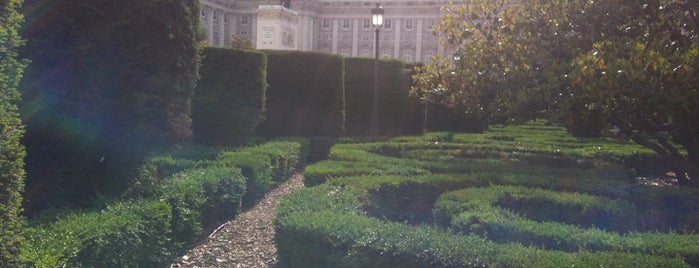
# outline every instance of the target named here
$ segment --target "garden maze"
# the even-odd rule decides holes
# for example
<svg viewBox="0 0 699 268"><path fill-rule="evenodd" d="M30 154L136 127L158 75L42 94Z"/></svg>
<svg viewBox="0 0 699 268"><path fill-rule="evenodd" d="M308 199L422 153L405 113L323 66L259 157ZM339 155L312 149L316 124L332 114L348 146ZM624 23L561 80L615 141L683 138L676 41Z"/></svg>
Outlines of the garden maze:
<svg viewBox="0 0 699 268"><path fill-rule="evenodd" d="M630 169L634 162L653 161L653 152L627 142L611 139L579 139L568 136L564 129L538 124L494 128L482 134L429 133L419 137L402 137L380 142L341 141L332 148L328 159L306 167L306 188L293 193L283 200L278 209L276 223L280 267L699 267L699 217L696 212L699 207L699 192L695 189L635 185L632 180L638 170Z"/></svg>

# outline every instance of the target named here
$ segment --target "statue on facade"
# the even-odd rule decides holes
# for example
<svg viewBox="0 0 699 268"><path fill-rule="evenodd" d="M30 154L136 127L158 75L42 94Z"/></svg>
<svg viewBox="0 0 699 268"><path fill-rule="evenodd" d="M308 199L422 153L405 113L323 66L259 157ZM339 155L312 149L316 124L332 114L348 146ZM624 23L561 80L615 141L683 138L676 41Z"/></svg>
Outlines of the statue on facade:
<svg viewBox="0 0 699 268"><path fill-rule="evenodd" d="M291 8L291 0L280 0L280 5L286 8Z"/></svg>

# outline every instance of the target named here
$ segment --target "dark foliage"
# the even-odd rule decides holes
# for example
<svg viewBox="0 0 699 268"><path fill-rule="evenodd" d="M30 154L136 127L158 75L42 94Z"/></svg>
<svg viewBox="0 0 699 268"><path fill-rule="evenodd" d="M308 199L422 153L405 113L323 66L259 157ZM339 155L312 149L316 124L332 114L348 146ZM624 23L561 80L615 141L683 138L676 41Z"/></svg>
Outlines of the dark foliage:
<svg viewBox="0 0 699 268"><path fill-rule="evenodd" d="M18 11L23 1L19 0L0 0L0 267L12 267L18 265L18 255L21 242L21 234L23 226L23 220L20 214L22 210L21 205L25 174L23 169L25 152L25 147L19 142L25 131L20 119L17 105L20 99L20 95L17 90L18 83L22 76L25 64L18 56L17 49L24 43L19 34L19 27L23 20Z"/></svg>
<svg viewBox="0 0 699 268"><path fill-rule="evenodd" d="M339 56L317 53L268 51L268 79L270 86L267 92L267 108L264 120L257 129L258 134L267 137L292 136L324 136L337 137L344 134L345 109L344 96L344 60Z"/></svg>
<svg viewBox="0 0 699 268"><path fill-rule="evenodd" d="M405 63L395 60L379 60L379 84L378 88L379 100L379 126L381 134L393 136L411 134L416 134L422 131L422 113L420 104L416 97L409 97L410 83L409 68ZM362 136L368 134L371 114L374 77L374 60L365 58L347 58L345 75L346 99L346 122L347 134L351 136Z"/></svg>
<svg viewBox="0 0 699 268"><path fill-rule="evenodd" d="M201 75L193 100L192 113L192 126L195 142L202 144L225 147L230 146L236 146L244 144L257 125L262 119L262 113L265 107L265 94L267 87L267 58L265 54L260 52L215 48L206 48L204 52L204 58L202 62Z"/></svg>
<svg viewBox="0 0 699 268"><path fill-rule="evenodd" d="M446 106L437 104L428 104L426 110L425 129L428 131L446 131L469 132L482 132L487 129L488 125L487 119L476 114L467 114L463 112L458 112Z"/></svg>
<svg viewBox="0 0 699 268"><path fill-rule="evenodd" d="M50 1L44 0L29 0L25 6L28 23L23 31L27 39L26 57L33 61L21 86L24 99L20 110L27 125L27 133L24 141L27 146L28 195L28 208L32 211L48 205L83 205L96 193L114 194L124 188L143 155L153 149L187 141L191 138L190 117L191 98L198 77L199 55L198 21L199 17L199 2L194 0L178 1L153 0L149 1L130 0L122 1L98 0L89 1L69 0Z"/></svg>

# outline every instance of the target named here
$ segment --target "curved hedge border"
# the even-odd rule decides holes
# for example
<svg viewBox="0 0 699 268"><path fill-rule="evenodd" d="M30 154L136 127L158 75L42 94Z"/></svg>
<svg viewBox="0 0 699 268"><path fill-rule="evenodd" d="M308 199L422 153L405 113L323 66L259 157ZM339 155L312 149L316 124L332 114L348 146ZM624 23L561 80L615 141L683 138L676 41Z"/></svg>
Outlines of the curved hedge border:
<svg viewBox="0 0 699 268"><path fill-rule="evenodd" d="M464 188L509 185L549 189L555 191L581 192L572 196L612 202L621 211L629 211L629 207L638 206L638 217L647 220L662 219L661 223L639 223L639 230L670 229L697 228L697 217L687 211L696 211L699 202L696 189L659 189L636 186L623 179L627 176L622 163L628 159L646 154L635 146L604 149L608 145L622 142L599 140L586 140L577 145L576 140L568 138L562 129L539 126L517 132L506 126L484 134L429 133L419 137L402 137L386 142L338 144L331 149L330 159L307 167L306 172L307 185L315 186L291 194L279 207L276 222L280 267L462 267L483 266L506 267L562 267L567 266L600 267L684 267L695 264L694 250L699 244L693 237L671 233L628 233L623 236L630 244L635 240L638 245L591 252L586 250L570 252L540 249L515 242L498 243L477 235L462 234L428 227L432 222L432 206L442 193ZM614 207L602 210L606 205L598 202L591 211L626 218L634 214L616 213ZM580 230L607 235L612 233L589 228ZM526 136L538 131L551 132L536 138ZM559 159L571 165L559 167L560 163ZM506 198L503 204L516 202Z"/></svg>
<svg viewBox="0 0 699 268"><path fill-rule="evenodd" d="M635 226L636 207L628 201L572 192L562 192L517 186L491 186L482 188L471 188L447 193L441 196L434 205L435 217L440 225L448 225L453 217L469 211L480 212L490 212L494 215L500 215L509 220L513 220L521 214L538 222L564 222L568 224L617 231L633 230ZM474 218L474 224L478 224L478 220Z"/></svg>
<svg viewBox="0 0 699 268"><path fill-rule="evenodd" d="M484 188L471 188L447 193L441 196L435 204L434 213L438 223L451 227L461 232L477 234L499 242L518 242L554 250L573 251L619 251L661 255L671 257L679 254L689 263L695 265L699 264L699 235L693 234L629 233L624 235L611 231L599 230L600 226L615 229L633 229L633 223L637 221L634 206L623 200L614 199L577 193L566 193L515 186L492 186ZM504 209L500 203L507 199L518 201L537 200L536 213L547 218L533 220L521 215L521 211ZM584 228L578 226L593 227Z"/></svg>
<svg viewBox="0 0 699 268"><path fill-rule="evenodd" d="M363 209L367 196L359 189L350 184L342 185L325 184L292 193L278 207L276 223L280 267L484 267L568 267L573 266L594 267L688 267L681 259L617 252L582 252L570 253L543 250L514 243L500 244L473 235L457 235L451 232L390 222L367 216Z"/></svg>

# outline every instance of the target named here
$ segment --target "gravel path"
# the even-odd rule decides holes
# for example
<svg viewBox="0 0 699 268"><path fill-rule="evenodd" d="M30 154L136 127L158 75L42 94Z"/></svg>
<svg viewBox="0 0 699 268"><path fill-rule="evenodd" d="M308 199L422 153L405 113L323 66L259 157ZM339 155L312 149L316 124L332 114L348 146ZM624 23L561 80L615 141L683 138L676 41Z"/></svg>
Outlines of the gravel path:
<svg viewBox="0 0 699 268"><path fill-rule="evenodd" d="M284 195L296 189L303 187L303 174L298 173L266 195L258 204L248 211L242 213L233 220L221 226L210 235L205 241L188 251L185 255L178 257L170 267L172 268L187 267L275 267L277 260L277 251L274 239L275 233L273 222L277 204Z"/></svg>

